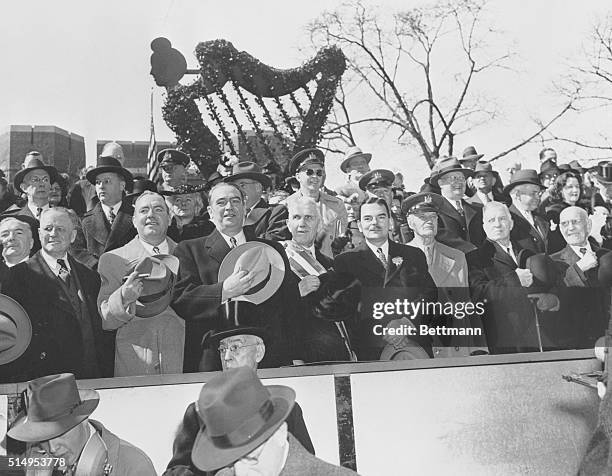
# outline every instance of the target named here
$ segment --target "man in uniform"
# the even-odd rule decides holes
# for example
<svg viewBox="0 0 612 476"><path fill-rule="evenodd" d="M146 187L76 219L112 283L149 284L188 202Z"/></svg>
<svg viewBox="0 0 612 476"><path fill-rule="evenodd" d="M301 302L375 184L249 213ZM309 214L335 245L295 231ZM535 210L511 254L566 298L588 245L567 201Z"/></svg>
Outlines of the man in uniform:
<svg viewBox="0 0 612 476"><path fill-rule="evenodd" d="M172 190L177 187L186 183L187 175L187 170L190 160L189 156L181 151L174 149L164 149L157 154L157 159L161 172L162 182L159 187L160 190Z"/></svg>

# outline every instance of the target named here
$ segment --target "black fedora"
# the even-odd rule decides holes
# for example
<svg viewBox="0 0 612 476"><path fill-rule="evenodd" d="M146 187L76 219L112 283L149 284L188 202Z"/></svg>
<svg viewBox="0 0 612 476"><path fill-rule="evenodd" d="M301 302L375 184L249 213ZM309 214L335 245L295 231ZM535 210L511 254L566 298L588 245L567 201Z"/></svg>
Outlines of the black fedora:
<svg viewBox="0 0 612 476"><path fill-rule="evenodd" d="M120 175L126 181L126 186L132 187L133 177L131 173L121 165L121 164L117 158L106 156L100 156L97 161L96 167L87 172L86 178L91 184L95 185L97 176L102 173L111 172Z"/></svg>
<svg viewBox="0 0 612 476"><path fill-rule="evenodd" d="M539 186L542 190L546 188L540 182L538 174L536 170L532 169L522 169L516 171L512 176L510 183L504 188L503 193L507 195L515 187L522 184L530 184Z"/></svg>
<svg viewBox="0 0 612 476"><path fill-rule="evenodd" d="M253 312L255 305L249 302L239 301L232 301L221 306L222 312L222 317L221 324L215 329L207 332L204 336L202 342L202 347L213 347L226 338L238 335L253 335L261 338L267 345L270 340L270 333L256 321L256 313Z"/></svg>
<svg viewBox="0 0 612 476"><path fill-rule="evenodd" d="M257 164L253 162L246 161L244 162L240 162L234 165L232 169L232 174L224 179L225 182L232 182L241 178L250 179L257 181L266 189L270 188L272 184L271 178L264 174L261 167Z"/></svg>
<svg viewBox="0 0 612 476"><path fill-rule="evenodd" d="M475 147L473 146L469 146L464 149L462 156L459 160L460 161L480 160L484 155L485 154L478 154Z"/></svg>

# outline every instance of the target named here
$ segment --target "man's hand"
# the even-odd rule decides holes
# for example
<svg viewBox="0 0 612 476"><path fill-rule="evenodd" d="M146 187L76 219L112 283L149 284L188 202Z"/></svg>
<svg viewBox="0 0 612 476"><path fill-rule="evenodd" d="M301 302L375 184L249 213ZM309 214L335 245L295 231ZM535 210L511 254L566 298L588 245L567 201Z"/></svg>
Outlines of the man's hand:
<svg viewBox="0 0 612 476"><path fill-rule="evenodd" d="M320 286L320 281L318 277L310 275L301 279L298 284L300 296L303 297L317 290Z"/></svg>
<svg viewBox="0 0 612 476"><path fill-rule="evenodd" d="M559 298L555 295L550 293L535 293L531 294L528 294L528 298L537 299L536 304L537 308L541 311L558 311L560 307L560 302Z"/></svg>
<svg viewBox="0 0 612 476"><path fill-rule="evenodd" d="M254 277L253 273L240 269L239 269L223 281L222 294L222 300L224 301L245 294L252 286Z"/></svg>
<svg viewBox="0 0 612 476"><path fill-rule="evenodd" d="M533 276L530 270L529 269L525 269L517 268L515 271L520 281L522 287L528 287L532 285L533 281Z"/></svg>
<svg viewBox="0 0 612 476"><path fill-rule="evenodd" d="M592 252L588 252L575 264L584 272L590 269L594 268L598 266L598 260L596 255Z"/></svg>
<svg viewBox="0 0 612 476"><path fill-rule="evenodd" d="M139 278L139 273L135 271L128 276L126 281L122 284L121 289L121 295L123 304L127 307L134 302L138 300L142 293L143 289L143 283L142 278Z"/></svg>

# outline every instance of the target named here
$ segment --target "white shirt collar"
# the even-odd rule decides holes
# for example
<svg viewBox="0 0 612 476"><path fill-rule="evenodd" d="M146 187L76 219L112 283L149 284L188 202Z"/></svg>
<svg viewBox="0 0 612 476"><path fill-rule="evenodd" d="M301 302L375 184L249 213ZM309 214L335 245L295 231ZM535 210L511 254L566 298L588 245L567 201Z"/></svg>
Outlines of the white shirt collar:
<svg viewBox="0 0 612 476"><path fill-rule="evenodd" d="M379 247L375 246L368 241L366 239L365 242L367 245L372 251L376 256L378 259L378 251L377 253L378 248L381 248L384 254L388 261L389 255L389 242L388 240L380 246Z"/></svg>
<svg viewBox="0 0 612 476"><path fill-rule="evenodd" d="M29 202L28 201L27 206L35 218L38 218L38 208L41 208L43 211L50 208L48 202L46 205L39 207L36 205Z"/></svg>
<svg viewBox="0 0 612 476"><path fill-rule="evenodd" d="M160 252L159 254L165 254L169 254L169 246L166 238L165 240L158 245L156 245ZM140 242L145 249L149 254L154 255L158 254L154 252L153 248L155 247L139 238Z"/></svg>
<svg viewBox="0 0 612 476"><path fill-rule="evenodd" d="M120 200L118 203L112 206L112 207L101 203L102 208L104 213L109 220L110 222L109 214L111 209L112 209L115 216L117 215L121 206L122 202Z"/></svg>
<svg viewBox="0 0 612 476"><path fill-rule="evenodd" d="M26 257L17 263L13 264L10 264L5 258L4 261L5 265L9 268L13 267L14 266L23 262L24 262L28 261L29 257L30 256L26 256Z"/></svg>
<svg viewBox="0 0 612 476"><path fill-rule="evenodd" d="M535 224L532 212L524 210L515 205L517 209L526 220L533 226L535 226Z"/></svg>
<svg viewBox="0 0 612 476"><path fill-rule="evenodd" d="M583 255L580 251L581 248L586 248L588 254L593 252L591 245L587 240L587 242L584 246L580 246L570 245L571 248L576 254L578 256L582 259Z"/></svg>
<svg viewBox="0 0 612 476"><path fill-rule="evenodd" d="M51 257L44 249L41 249L41 254L43 258L55 275L59 274L60 267L58 263L57 264L58 258ZM72 270L66 253L63 257L59 258L59 259L63 259L69 271Z"/></svg>
<svg viewBox="0 0 612 476"><path fill-rule="evenodd" d="M485 200L483 199L489 199L487 200L492 201L494 200L493 197L492 192L486 193L486 194L482 192L477 190L476 193L482 202L485 203Z"/></svg>
<svg viewBox="0 0 612 476"><path fill-rule="evenodd" d="M238 246L247 242L243 229L237 234L232 237L236 240ZM221 235L226 242L231 249L232 245L230 240L230 236L220 232Z"/></svg>

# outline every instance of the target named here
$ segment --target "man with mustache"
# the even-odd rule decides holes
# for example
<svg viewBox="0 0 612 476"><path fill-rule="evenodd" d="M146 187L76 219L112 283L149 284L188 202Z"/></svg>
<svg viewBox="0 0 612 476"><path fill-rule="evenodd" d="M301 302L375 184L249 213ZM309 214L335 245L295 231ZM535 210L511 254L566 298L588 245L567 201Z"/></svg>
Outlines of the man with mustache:
<svg viewBox="0 0 612 476"><path fill-rule="evenodd" d="M148 256L171 255L177 244L166 236L169 220L169 210L163 197L157 193L146 191L135 200L134 208L133 225L137 231L137 236L124 246L103 254L100 258L98 270L102 279L102 284L97 301L104 329L109 330L116 330L115 376L181 373L183 365L183 352L185 329L184 321L168 306L157 314L149 317L140 317L138 307L142 304L139 300L143 292L143 277L134 269L141 259Z"/></svg>
<svg viewBox="0 0 612 476"><path fill-rule="evenodd" d="M179 277L174 289L172 307L187 322L184 372L219 370L219 357L209 349L202 350L202 338L207 331L219 328L222 320L220 305L228 300L245 294L252 288L256 277L251 271L239 269L222 282L217 282L220 264L231 249L250 241L261 241L275 248L285 260L285 271L290 269L284 250L279 243L256 238L249 227L243 227L245 212L245 198L241 188L232 183L218 183L210 190L208 212L215 229L209 236L183 241L175 248L174 255L180 259ZM271 341L266 356L262 362L262 368L291 364L293 359L300 358L296 355L295 334L296 325L291 321L294 306L298 299L298 287L289 280L290 273L286 272L280 288L268 301L253 307L253 313L262 326L266 326L271 335Z"/></svg>

